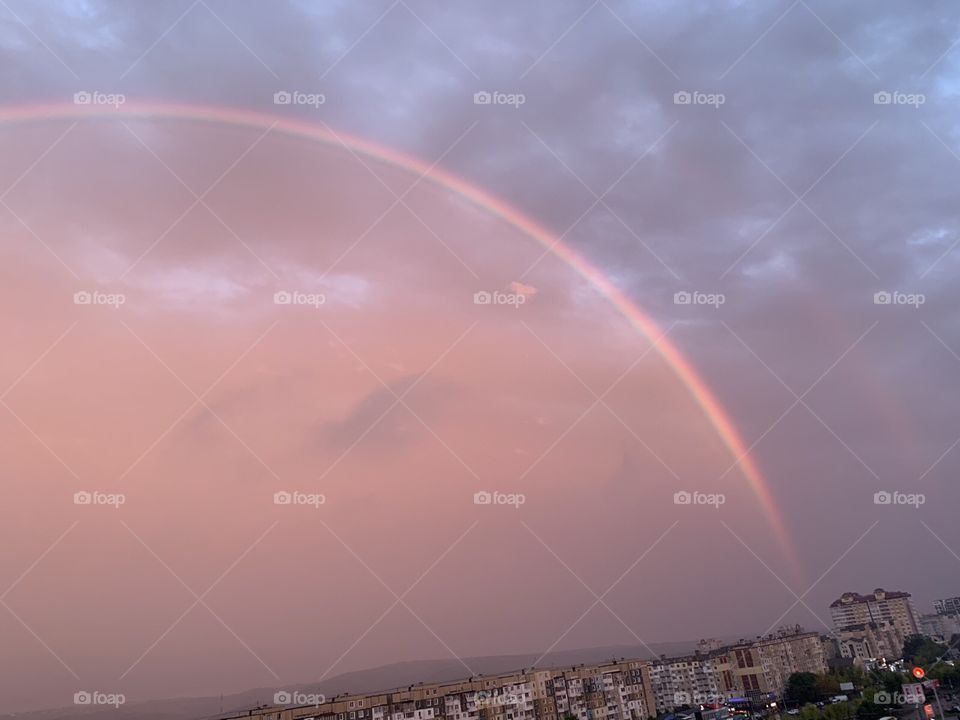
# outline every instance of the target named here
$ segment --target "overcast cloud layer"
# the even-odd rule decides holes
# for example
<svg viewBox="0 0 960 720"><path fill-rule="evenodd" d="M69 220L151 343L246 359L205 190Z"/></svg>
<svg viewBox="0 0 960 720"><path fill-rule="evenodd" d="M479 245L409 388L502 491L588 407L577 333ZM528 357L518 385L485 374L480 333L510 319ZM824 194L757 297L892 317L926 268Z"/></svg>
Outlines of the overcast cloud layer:
<svg viewBox="0 0 960 720"><path fill-rule="evenodd" d="M63 705L80 689L127 693L128 700L240 690L414 658L481 655L762 632L787 621L823 631L829 602L846 590L903 589L926 611L933 598L957 594L960 363L958 182L960 178L960 7L954 2L506 2L70 2L1 0L0 87L4 109L123 98L113 119L58 119L0 122L0 435L5 501L0 506L0 711ZM785 519L791 547L784 547L728 448L658 352L589 283L527 236L453 193L372 158L264 129L135 116L142 102L227 107L307 122L417 158L506 201L589 259L665 330L713 390L741 434ZM320 509L274 506L273 492L298 489L327 498ZM474 491L525 493L522 508L475 506ZM76 506L74 492L123 493L121 509ZM721 508L675 505L675 491L723 493ZM124 296L123 307L75 305L73 294L97 290ZM323 307L275 305L274 292L323 293ZM472 294L486 289L512 294L522 306L477 306ZM316 104L275 104L275 93L323 96ZM876 504L877 492L900 493L923 504Z"/></svg>

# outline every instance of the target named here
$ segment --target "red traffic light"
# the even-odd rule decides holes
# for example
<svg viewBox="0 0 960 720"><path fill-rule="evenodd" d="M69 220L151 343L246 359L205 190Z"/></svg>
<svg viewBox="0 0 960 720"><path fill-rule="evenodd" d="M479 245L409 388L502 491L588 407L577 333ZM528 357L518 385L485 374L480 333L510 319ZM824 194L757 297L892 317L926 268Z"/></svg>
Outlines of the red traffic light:
<svg viewBox="0 0 960 720"><path fill-rule="evenodd" d="M912 675L917 679L922 679L925 675L925 670L921 667L917 666L912 669Z"/></svg>

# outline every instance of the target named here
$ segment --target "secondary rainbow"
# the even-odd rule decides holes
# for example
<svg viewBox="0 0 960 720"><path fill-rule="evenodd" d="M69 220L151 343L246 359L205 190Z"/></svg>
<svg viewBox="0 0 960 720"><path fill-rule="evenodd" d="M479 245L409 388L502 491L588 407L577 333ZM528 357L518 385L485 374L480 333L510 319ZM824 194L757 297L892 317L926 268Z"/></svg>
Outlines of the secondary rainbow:
<svg viewBox="0 0 960 720"><path fill-rule="evenodd" d="M592 284L617 308L630 324L653 343L713 426L755 494L781 546L797 570L799 564L783 518L767 484L733 422L691 364L650 318L595 266L549 231L505 202L464 180L424 162L361 138L303 121L233 108L165 103L127 101L119 106L60 104L25 106L0 109L0 125L45 120L115 119L119 118L172 119L225 124L285 134L347 149L404 170L457 194L533 238Z"/></svg>

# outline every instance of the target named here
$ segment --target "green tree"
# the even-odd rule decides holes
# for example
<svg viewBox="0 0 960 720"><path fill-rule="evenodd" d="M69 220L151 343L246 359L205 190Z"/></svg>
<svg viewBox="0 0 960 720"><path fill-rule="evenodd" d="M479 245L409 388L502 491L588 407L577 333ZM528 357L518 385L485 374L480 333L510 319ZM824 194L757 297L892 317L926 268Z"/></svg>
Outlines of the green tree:
<svg viewBox="0 0 960 720"><path fill-rule="evenodd" d="M799 720L820 720L821 714L818 708L813 704L807 704L800 709Z"/></svg>
<svg viewBox="0 0 960 720"><path fill-rule="evenodd" d="M827 674L828 675L816 675L816 688L819 699L830 697L839 693L839 680L835 676Z"/></svg>
<svg viewBox="0 0 960 720"><path fill-rule="evenodd" d="M921 667L928 668L943 658L948 652L947 646L939 644L930 639L920 635L914 635L907 638L904 644L903 653L903 658Z"/></svg>
<svg viewBox="0 0 960 720"><path fill-rule="evenodd" d="M856 715L857 720L877 720L886 715L885 708L876 704L870 699L865 699L857 706Z"/></svg>
<svg viewBox="0 0 960 720"><path fill-rule="evenodd" d="M792 673L787 682L784 695L788 704L794 705L798 705L816 702L820 696L817 686L818 682L818 676L813 673L807 672Z"/></svg>
<svg viewBox="0 0 960 720"><path fill-rule="evenodd" d="M825 720L848 720L853 716L849 704L846 702L839 702L841 703L831 704L824 708L823 713Z"/></svg>

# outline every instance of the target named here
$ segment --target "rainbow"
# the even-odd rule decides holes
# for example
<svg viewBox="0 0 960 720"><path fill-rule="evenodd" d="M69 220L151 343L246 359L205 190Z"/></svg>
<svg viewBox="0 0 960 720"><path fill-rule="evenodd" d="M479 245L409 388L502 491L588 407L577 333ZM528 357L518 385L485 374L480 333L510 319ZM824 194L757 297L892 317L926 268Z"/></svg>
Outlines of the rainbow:
<svg viewBox="0 0 960 720"><path fill-rule="evenodd" d="M403 170L463 197L476 206L518 229L544 246L590 283L609 300L632 326L653 343L709 421L732 456L759 502L768 522L796 571L800 567L783 517L763 476L731 419L692 365L649 317L597 268L552 233L501 200L464 180L421 161L365 140L302 121L239 109L154 102L126 102L118 106L59 104L24 106L0 109L0 125L50 120L114 119L118 118L171 119L216 123L274 132L347 149Z"/></svg>

